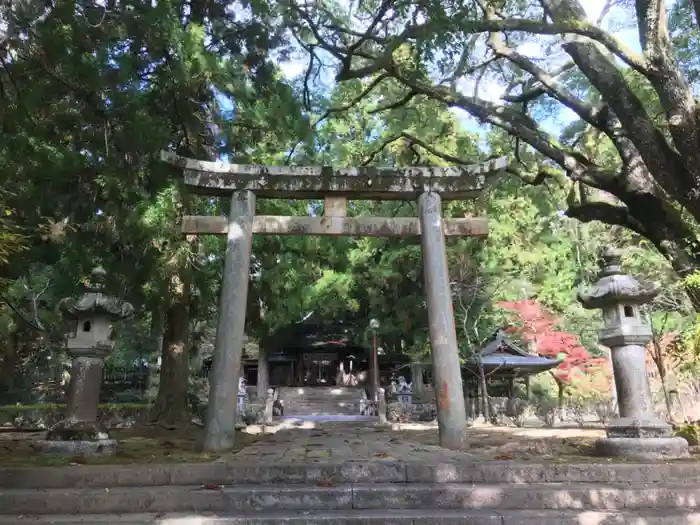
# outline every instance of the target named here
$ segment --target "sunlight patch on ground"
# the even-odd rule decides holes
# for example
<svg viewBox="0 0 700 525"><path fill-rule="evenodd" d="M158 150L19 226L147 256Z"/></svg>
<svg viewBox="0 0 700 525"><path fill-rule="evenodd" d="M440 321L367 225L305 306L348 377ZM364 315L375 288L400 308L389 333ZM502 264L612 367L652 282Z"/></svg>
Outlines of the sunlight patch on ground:
<svg viewBox="0 0 700 525"><path fill-rule="evenodd" d="M283 430L311 430L317 427L316 422L310 421L302 421L293 419L277 422L272 425L250 425L240 430L244 433L254 435L267 434L274 434Z"/></svg>

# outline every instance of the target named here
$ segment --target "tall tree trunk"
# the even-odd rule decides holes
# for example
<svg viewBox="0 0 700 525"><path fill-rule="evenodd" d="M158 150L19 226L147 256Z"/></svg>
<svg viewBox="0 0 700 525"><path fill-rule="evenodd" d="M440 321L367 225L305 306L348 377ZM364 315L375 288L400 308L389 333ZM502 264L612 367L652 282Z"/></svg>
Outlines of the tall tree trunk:
<svg viewBox="0 0 700 525"><path fill-rule="evenodd" d="M189 330L190 287L188 269L183 268L171 278L171 303L166 312L162 348L162 357L159 388L153 412L153 420L160 424L171 428L188 424L189 416L187 401L189 370L188 348L187 343Z"/></svg>
<svg viewBox="0 0 700 525"><path fill-rule="evenodd" d="M649 316L649 323L652 329L652 359L656 367L658 372L669 422L673 422L673 413L671 400L668 389L667 382L667 371L664 359L664 352L661 346L661 336L654 327L651 321L651 316Z"/></svg>
<svg viewBox="0 0 700 525"><path fill-rule="evenodd" d="M478 351L475 357L478 371L478 379L481 401L481 409L484 420L486 423L490 423L492 418L491 408L485 371L483 366L483 362Z"/></svg>
<svg viewBox="0 0 700 525"><path fill-rule="evenodd" d="M0 364L0 404L13 404L17 399L13 399L15 386L15 371L19 349L19 336L16 330L13 330L11 336L6 340L2 346Z"/></svg>

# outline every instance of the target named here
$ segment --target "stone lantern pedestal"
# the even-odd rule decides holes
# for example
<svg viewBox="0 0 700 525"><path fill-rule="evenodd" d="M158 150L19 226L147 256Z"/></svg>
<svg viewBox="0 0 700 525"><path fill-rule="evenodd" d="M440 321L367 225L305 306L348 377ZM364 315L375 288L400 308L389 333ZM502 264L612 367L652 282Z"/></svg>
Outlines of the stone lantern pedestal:
<svg viewBox="0 0 700 525"><path fill-rule="evenodd" d="M67 341L67 352L72 359L72 363L65 418L48 431L46 439L37 442L38 447L43 453L75 456L92 455L112 455L116 453L117 442L110 437L106 429L97 421L100 389L105 359L113 349L115 344L113 324L132 315L133 306L103 293L104 269L98 268L92 272L91 282L83 295L77 298L65 298L58 305L64 317L74 322L74 328Z"/></svg>
<svg viewBox="0 0 700 525"><path fill-rule="evenodd" d="M600 342L611 349L611 358L620 416L607 426L607 436L596 443L597 451L602 455L610 457L623 457L636 460L681 458L688 456L688 444L685 439L673 436L672 427L654 414L650 389L645 364L645 346L652 338L651 328L640 309L642 305L651 301L660 292L654 285L643 285L631 276L622 274L620 266L621 254L615 250L606 250L602 256L603 262L598 281L587 291L579 293L579 300L586 309L602 309L604 326L599 335Z"/></svg>

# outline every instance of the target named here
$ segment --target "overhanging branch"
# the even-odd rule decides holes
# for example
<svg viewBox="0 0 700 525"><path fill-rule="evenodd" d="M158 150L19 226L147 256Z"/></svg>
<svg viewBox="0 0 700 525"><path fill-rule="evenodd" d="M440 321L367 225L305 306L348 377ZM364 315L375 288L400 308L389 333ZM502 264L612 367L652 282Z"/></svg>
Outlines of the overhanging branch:
<svg viewBox="0 0 700 525"><path fill-rule="evenodd" d="M523 70L531 74L547 91L550 95L566 107L572 110L582 119L594 127L600 128L602 123L597 118L595 109L591 106L581 101L572 93L567 90L565 86L558 82L555 76L543 69L532 60L507 45L500 33L492 33L488 41L489 45L497 55L505 58Z"/></svg>
<svg viewBox="0 0 700 525"><path fill-rule="evenodd" d="M565 39L564 48L591 83L601 94L621 123L625 135L636 147L638 153L654 177L663 184L664 188L678 200L691 210L694 205L700 217L700 205L689 199L689 188L695 187L695 182L691 181L680 157L648 115L645 105L633 90L611 55L596 42L576 35L571 35ZM584 23L586 19L586 14L579 0L540 0L548 15L555 21L572 23L572 21ZM649 77L649 71L645 71L645 76Z"/></svg>
<svg viewBox="0 0 700 525"><path fill-rule="evenodd" d="M589 222L597 220L613 225L623 226L642 235L646 235L645 229L636 219L631 216L629 208L617 198L608 193L590 188L580 184L575 184L571 189L567 200L568 207L566 215L584 222Z"/></svg>

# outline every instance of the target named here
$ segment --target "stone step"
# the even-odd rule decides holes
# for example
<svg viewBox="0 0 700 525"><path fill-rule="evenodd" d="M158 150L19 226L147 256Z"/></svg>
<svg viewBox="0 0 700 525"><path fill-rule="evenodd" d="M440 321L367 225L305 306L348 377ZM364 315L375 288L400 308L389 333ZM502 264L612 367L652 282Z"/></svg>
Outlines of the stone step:
<svg viewBox="0 0 700 525"><path fill-rule="evenodd" d="M359 403L341 403L334 404L326 402L312 403L306 403L302 404L298 403L289 402L284 404L285 410L301 409L310 410L328 410L332 412L341 411L346 411L359 412Z"/></svg>
<svg viewBox="0 0 700 525"><path fill-rule="evenodd" d="M345 461L320 464L316 463L274 464L247 463L239 460L228 463L221 461L205 463L136 465L80 465L64 467L0 467L0 488L28 489L37 488L89 488L179 485L197 485L316 484L320 482L336 484L359 483L450 483L521 484L551 482L574 483L614 483L618 482L643 483L700 484L700 463L686 462L634 464L630 463L588 463L576 464L554 463L521 463L510 461L466 462L446 461L436 466L419 462L383 461Z"/></svg>
<svg viewBox="0 0 700 525"><path fill-rule="evenodd" d="M302 401L314 400L315 401L344 400L361 400L361 395L359 391L356 392L351 392L340 394L333 394L328 392L309 394L285 395L284 399L292 399Z"/></svg>
<svg viewBox="0 0 700 525"><path fill-rule="evenodd" d="M353 387L339 387L330 386L326 387L281 387L277 389L280 395L289 398L311 398L322 399L330 397L359 397L364 389Z"/></svg>
<svg viewBox="0 0 700 525"><path fill-rule="evenodd" d="M332 404L337 402L354 403L359 403L361 400L360 396L341 396L333 397L325 395L324 396L312 397L284 398L292 402L302 404Z"/></svg>
<svg viewBox="0 0 700 525"><path fill-rule="evenodd" d="M165 513L172 512L236 512L302 510L313 509L317 511L411 509L433 508L451 510L459 509L500 511L521 509L614 511L652 509L685 510L700 509L700 487L696 484L675 485L645 484L571 484L472 485L464 484L375 484L330 486L286 485L244 485L224 487L179 486L60 489L0 489L0 513L16 515L69 514L117 514L139 512Z"/></svg>
<svg viewBox="0 0 700 525"><path fill-rule="evenodd" d="M0 516L0 525L13 525L26 522L35 525L207 525L432 525L436 524L443 525L700 525L700 514L691 511L667 512L650 510L643 513L630 512L562 511L544 511L516 510L499 512L474 510L467 511L461 510L420 509L409 511L393 510L318 512L312 511L257 513L218 515L204 513L190 514L148 514L57 516Z"/></svg>
<svg viewBox="0 0 700 525"><path fill-rule="evenodd" d="M340 408L336 409L332 407L328 408L310 407L290 407L288 410L285 406L285 415L294 416L294 415L301 416L326 416L351 415L360 415L359 409L347 408Z"/></svg>

